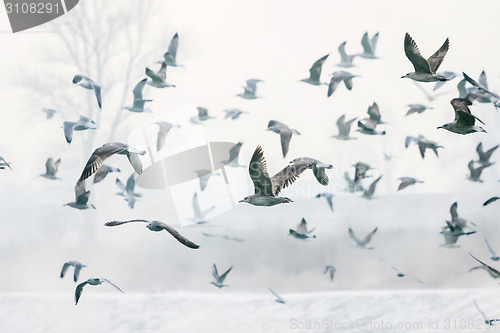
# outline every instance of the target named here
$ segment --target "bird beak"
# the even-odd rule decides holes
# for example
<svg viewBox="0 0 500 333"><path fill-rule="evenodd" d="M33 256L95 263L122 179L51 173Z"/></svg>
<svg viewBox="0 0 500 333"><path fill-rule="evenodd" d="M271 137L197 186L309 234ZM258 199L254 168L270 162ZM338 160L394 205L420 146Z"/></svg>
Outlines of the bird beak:
<svg viewBox="0 0 500 333"><path fill-rule="evenodd" d="M240 200L240 201L237 202L240 203L244 202L244 200Z"/></svg>
<svg viewBox="0 0 500 333"><path fill-rule="evenodd" d="M405 78L407 76L405 75L400 78Z"/></svg>
<svg viewBox="0 0 500 333"><path fill-rule="evenodd" d="M436 128L438 129L445 128L443 126L439 126L439 127Z"/></svg>

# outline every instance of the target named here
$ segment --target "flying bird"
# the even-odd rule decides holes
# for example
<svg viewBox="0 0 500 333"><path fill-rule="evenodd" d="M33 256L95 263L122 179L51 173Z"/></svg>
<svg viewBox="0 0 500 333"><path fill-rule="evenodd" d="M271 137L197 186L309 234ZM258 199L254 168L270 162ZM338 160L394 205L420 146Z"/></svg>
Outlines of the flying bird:
<svg viewBox="0 0 500 333"><path fill-rule="evenodd" d="M135 192L135 175L133 172L132 174L128 179L126 185L124 185L117 177L115 182L118 187L121 190L117 194L124 197L126 201L127 201L130 208L133 209L135 205L136 199L137 197L141 197L143 195Z"/></svg>
<svg viewBox="0 0 500 333"><path fill-rule="evenodd" d="M406 116L416 113L418 114L422 113L426 110L430 109L434 109L432 107L428 107L424 105L420 104L409 104L408 106L409 108L406 114Z"/></svg>
<svg viewBox="0 0 500 333"><path fill-rule="evenodd" d="M57 110L48 108L43 108L42 110L45 114L46 112L46 119L49 120L53 118L54 114L58 112Z"/></svg>
<svg viewBox="0 0 500 333"><path fill-rule="evenodd" d="M489 243L487 238L484 239L486 245L488 249L491 254L491 255L490 259L494 261L499 261L500 259L500 258L495 252Z"/></svg>
<svg viewBox="0 0 500 333"><path fill-rule="evenodd" d="M489 319L485 314L479 307L475 299L473 301L474 305L483 318L485 323L486 324L490 326L496 325L495 324L495 322L499 321L500 323L500 319Z"/></svg>
<svg viewBox="0 0 500 333"><path fill-rule="evenodd" d="M373 231L366 235L364 239L362 240L357 237L354 233L350 227L349 228L348 230L350 238L355 241L356 245L357 246L364 249L371 250L373 249L373 247L367 248L369 247L366 247L370 242L377 231L379 227L376 227Z"/></svg>
<svg viewBox="0 0 500 333"><path fill-rule="evenodd" d="M378 125L379 124L384 124L384 123L381 119L381 114L377 103L375 102L370 106L368 108L367 113L369 116L370 117L364 119L367 120Z"/></svg>
<svg viewBox="0 0 500 333"><path fill-rule="evenodd" d="M370 135L385 135L386 131L385 130L379 131L376 130L377 124L377 122L370 119L368 119L363 123L362 121L358 121L357 126L358 124L358 129L357 131L363 134Z"/></svg>
<svg viewBox="0 0 500 333"><path fill-rule="evenodd" d="M289 234L294 237L298 239L301 239L316 238L316 235L310 235L315 229L316 228L309 229L311 230L308 229L306 220L303 217L301 221L297 226L296 229L289 229Z"/></svg>
<svg viewBox="0 0 500 333"><path fill-rule="evenodd" d="M298 176L307 169L311 169L315 177L320 185L327 186L329 182L329 179L326 173L325 169L333 169L333 165L324 163L316 159L311 158L307 157L300 157L302 158L297 158L293 160L289 163L291 167L293 173Z"/></svg>
<svg viewBox="0 0 500 333"><path fill-rule="evenodd" d="M76 185L75 188L75 202L71 202L64 205L67 206L81 210L89 209L90 208L95 209L94 205L90 204L88 204L89 197L90 195L90 191L86 191L85 186L85 182L79 180Z"/></svg>
<svg viewBox="0 0 500 333"><path fill-rule="evenodd" d="M246 167L243 165L239 164L238 160L239 158L240 151L243 144L244 143L240 141L232 147L229 151L229 156L228 160L225 160L221 161L221 163L230 167Z"/></svg>
<svg viewBox="0 0 500 333"><path fill-rule="evenodd" d="M175 66L180 66L177 62L176 58L178 46L179 46L179 38L178 33L175 33L175 34L171 40L169 45L168 50L163 56L164 57L163 62L165 62L167 66L177 67Z"/></svg>
<svg viewBox="0 0 500 333"><path fill-rule="evenodd" d="M327 274L329 275L330 279L330 281L332 281L334 280L334 276L336 272L336 270L335 266L331 265L326 265L325 268L324 275Z"/></svg>
<svg viewBox="0 0 500 333"><path fill-rule="evenodd" d="M345 71L337 71L331 74L332 76L328 85L328 88L327 97L329 97L334 93L341 82L344 82L345 87L349 90L352 90L353 84L352 79L356 77L358 77L359 76Z"/></svg>
<svg viewBox="0 0 500 333"><path fill-rule="evenodd" d="M239 117L243 114L248 114L248 112L237 109L228 109L223 111L227 114L225 114L224 120L231 118L233 120L239 119Z"/></svg>
<svg viewBox="0 0 500 333"><path fill-rule="evenodd" d="M60 164L61 163L61 159L60 158L56 161L51 157L50 156L47 160L45 165L46 171L45 173L40 175L41 176L45 178L52 179L59 179L56 175L57 172Z"/></svg>
<svg viewBox="0 0 500 333"><path fill-rule="evenodd" d="M267 164L261 146L257 146L250 161L248 170L254 185L254 194L246 197L238 202L246 202L253 205L260 206L272 206L283 203L289 203L293 201L286 197L280 197L278 196L282 189L292 184L298 177L293 173L290 165L288 165L283 169L272 177L270 177L267 168Z"/></svg>
<svg viewBox="0 0 500 333"><path fill-rule="evenodd" d="M88 178L98 170L106 159L115 154L126 155L131 165L137 174L141 174L143 170L142 164L140 160L139 155L143 155L147 153L144 151L140 151L125 144L118 142L114 142L112 143L107 143L100 147L94 150L91 156L87 162L81 175L79 180L83 181Z"/></svg>
<svg viewBox="0 0 500 333"><path fill-rule="evenodd" d="M119 221L110 221L105 223L104 225L109 227L116 226L128 223L135 222L147 223L146 227L150 230L155 232L159 232L165 230L171 235L179 242L185 246L192 249L198 249L199 245L196 244L183 236L176 230L172 227L160 221L150 221L142 219L131 219L133 220Z"/></svg>
<svg viewBox="0 0 500 333"><path fill-rule="evenodd" d="M360 161L353 165L355 169L354 178L354 183L358 185L362 178L363 179L369 177L367 174L368 171L373 169L375 169L368 164Z"/></svg>
<svg viewBox="0 0 500 333"><path fill-rule="evenodd" d="M278 295L275 291L268 287L267 289L276 297L275 302L282 304L286 304L286 301Z"/></svg>
<svg viewBox="0 0 500 333"><path fill-rule="evenodd" d="M103 165L95 172L93 183L95 184L100 182L110 173L114 172L118 172L122 171L118 168L115 168L105 164L101 164Z"/></svg>
<svg viewBox="0 0 500 333"><path fill-rule="evenodd" d="M211 172L213 171L202 169L198 170L196 170L195 173L197 174L197 178L199 179L200 190L203 191L205 190L208 184L208 181L212 175L219 175L216 173Z"/></svg>
<svg viewBox="0 0 500 333"><path fill-rule="evenodd" d="M223 287L228 287L228 285L224 285L224 281L227 275L232 269L233 267L231 266L226 272L219 276L216 265L214 262L212 270L212 275L214 279L215 280L210 283L220 289Z"/></svg>
<svg viewBox="0 0 500 333"><path fill-rule="evenodd" d="M168 123L170 122L159 121L154 123L159 126L159 128L157 136L157 152L159 152L163 147L165 143L167 134L169 133L172 128L180 128L180 125L174 124Z"/></svg>
<svg viewBox="0 0 500 333"><path fill-rule="evenodd" d="M397 179L401 181L401 182L398 188L398 191L402 190L411 185L413 185L417 183L423 183L423 181L420 181L412 177L401 177Z"/></svg>
<svg viewBox="0 0 500 333"><path fill-rule="evenodd" d="M197 107L198 113L198 115L190 118L190 122L194 124L199 124L210 119L214 119L216 117L209 116L208 113L208 109L207 109L203 107Z"/></svg>
<svg viewBox="0 0 500 333"><path fill-rule="evenodd" d="M91 278L86 281L81 283L76 287L75 292L75 305L77 305L83 291L83 286L84 288L87 284L90 285L94 285L92 286L100 285L104 283L108 283L109 284L119 291L123 293L123 291L117 286L108 280L104 278Z"/></svg>
<svg viewBox="0 0 500 333"><path fill-rule="evenodd" d="M470 177L469 175L468 179L475 182L482 182L484 181L480 179L482 172L485 168L489 167L489 165L482 165L476 168L475 166L474 168L474 162L472 159L468 164L468 168L470 172Z"/></svg>
<svg viewBox="0 0 500 333"><path fill-rule="evenodd" d="M324 197L326 200L329 206L331 211L333 212L334 211L333 204L333 200L334 194L330 193L320 193L316 195L315 198L319 198Z"/></svg>
<svg viewBox="0 0 500 333"><path fill-rule="evenodd" d="M75 122L71 122L67 121L63 122L63 128L65 137L67 142L70 143L72 142L73 132L76 131L81 131L89 129L98 129L98 125L92 120L84 116L80 116L79 120Z"/></svg>
<svg viewBox="0 0 500 333"><path fill-rule="evenodd" d="M136 113L152 112L149 108L145 108L145 106L146 102L150 102L153 100L147 99L143 99L143 95L142 95L145 84L146 86L147 79L144 79L137 83L133 90L133 97L134 97L132 106L127 106L123 107L123 108Z"/></svg>
<svg viewBox="0 0 500 333"><path fill-rule="evenodd" d="M363 53L357 55L363 58L372 59L376 59L378 58L375 53L376 53L377 42L378 40L379 34L378 32L370 39L368 34L366 31L362 37L361 44L363 48Z"/></svg>
<svg viewBox="0 0 500 333"><path fill-rule="evenodd" d="M268 124L267 130L271 131L280 135L280 139L281 143L283 158L285 158L289 150L289 146L291 138L292 138L293 134L300 135L300 134L297 130L293 129L291 129L286 125L285 124L275 120L271 120Z"/></svg>
<svg viewBox="0 0 500 333"><path fill-rule="evenodd" d="M408 148L410 144L412 142L416 143L419 149L422 159L426 158L425 157L425 153L427 149L430 149L435 153L436 157L439 157L438 152L438 148L445 148L442 146L438 145L438 143L427 139L421 135L417 136L419 137L415 137L407 136L405 140L405 148Z"/></svg>
<svg viewBox="0 0 500 333"><path fill-rule="evenodd" d="M83 267L87 267L87 266L77 261L69 261L65 263L64 263L60 274L60 278L63 278L65 275L69 267L74 267L74 272L73 276L74 282L77 282L79 275L80 272Z"/></svg>
<svg viewBox="0 0 500 333"><path fill-rule="evenodd" d="M397 268L388 262L384 259L380 257L377 258L382 262L386 264L392 269L396 272L396 276L401 278L406 277L410 278L410 279L414 280L419 283L424 283L423 281L419 279L404 273L403 273Z"/></svg>
<svg viewBox="0 0 500 333"><path fill-rule="evenodd" d="M203 224L208 222L204 219L213 209L215 209L215 206L211 206L210 208L203 210L201 210L200 206L197 192L195 192L193 196L192 203L193 210L194 212L194 216L191 220L196 223L199 224Z"/></svg>
<svg viewBox="0 0 500 333"><path fill-rule="evenodd" d="M8 163L1 155L0 158L0 169L5 169L5 167L7 167L12 171L13 171L10 165L10 163Z"/></svg>
<svg viewBox="0 0 500 333"><path fill-rule="evenodd" d="M478 259L469 252L470 255L483 266L487 269L488 272L497 277L500 277L500 271L486 264L480 260Z"/></svg>
<svg viewBox="0 0 500 333"><path fill-rule="evenodd" d="M419 49L415 42L407 32L404 41L404 49L407 57L413 65L415 71L406 74L401 78L409 78L416 81L425 82L448 81L445 77L436 73L444 58L449 48L449 39L447 38L439 50L426 60L420 53Z"/></svg>
<svg viewBox="0 0 500 333"><path fill-rule="evenodd" d="M363 197L367 199L372 199L378 182L382 177L382 175L375 180L371 183L368 189L364 189L363 193Z"/></svg>
<svg viewBox="0 0 500 333"><path fill-rule="evenodd" d="M331 136L334 138L341 140L351 140L358 139L353 137L349 136L352 123L358 118L354 118L347 121L345 119L345 114L341 116L340 116L337 121L336 123L338 128L338 135Z"/></svg>
<svg viewBox="0 0 500 333"><path fill-rule="evenodd" d="M95 83L94 81L87 77L82 75L75 75L72 81L74 85L80 86L86 89L93 90L95 94L96 98L99 108L103 107L102 106L101 93L101 86Z"/></svg>
<svg viewBox="0 0 500 333"><path fill-rule="evenodd" d="M236 95L245 99L255 99L260 97L256 95L257 87L257 83L263 82L262 80L258 79L250 79L246 81L246 86L243 86L244 92Z"/></svg>
<svg viewBox="0 0 500 333"><path fill-rule="evenodd" d="M320 80L321 73L322 69L322 67L327 58L328 58L329 54L327 54L316 61L309 70L310 76L306 79L299 80L313 85L319 85L323 84Z"/></svg>
<svg viewBox="0 0 500 333"><path fill-rule="evenodd" d="M455 113L455 117L453 122L447 123L441 126L437 127L438 129L442 128L454 133L460 134L464 135L477 132L486 132L483 128L479 126L475 126L475 122L477 119L480 123L484 124L481 120L472 114L467 105L471 105L471 102L465 99L455 98L450 101Z"/></svg>
<svg viewBox="0 0 500 333"><path fill-rule="evenodd" d="M358 55L353 54L348 56L345 50L345 46L347 42L348 41L345 41L339 45L338 50L341 57L341 62L336 66L347 68L355 66L353 63L354 58Z"/></svg>
<svg viewBox="0 0 500 333"><path fill-rule="evenodd" d="M493 103L495 107L500 108L500 96L497 94L490 91L487 84L486 75L483 70L479 78L479 83L463 72L462 72L465 81L470 83L474 87L472 88L466 89L463 80L459 83L457 87L459 91L460 97L467 99L472 102L476 101L482 103Z"/></svg>
<svg viewBox="0 0 500 333"><path fill-rule="evenodd" d="M155 73L150 69L146 67L145 72L145 73L151 80L152 81L147 80L146 83L147 84L153 87L158 88L175 87L175 85L170 84L166 82L166 76L167 66L165 62L162 62L161 67L158 71L158 72ZM134 96L134 103L135 101L135 94Z"/></svg>
<svg viewBox="0 0 500 333"><path fill-rule="evenodd" d="M491 156L499 146L500 145L497 145L491 148L485 152L483 151L482 142L480 142L477 147L476 150L480 159L477 162L483 165L489 166L493 164L490 161Z"/></svg>

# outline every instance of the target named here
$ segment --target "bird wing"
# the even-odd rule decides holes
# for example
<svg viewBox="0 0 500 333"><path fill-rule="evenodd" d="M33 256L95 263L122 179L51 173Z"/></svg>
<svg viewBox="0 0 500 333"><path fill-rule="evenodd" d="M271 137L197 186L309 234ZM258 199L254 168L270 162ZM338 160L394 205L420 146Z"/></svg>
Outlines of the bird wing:
<svg viewBox="0 0 500 333"><path fill-rule="evenodd" d="M138 82L134 88L133 91L134 100L141 100L143 99L142 92L147 80L148 79L144 79Z"/></svg>
<svg viewBox="0 0 500 333"><path fill-rule="evenodd" d="M479 121L484 124L480 119L471 114L470 110L467 105L471 105L471 102L466 99L457 98L453 98L450 102L455 112L455 121L457 121L461 123L461 124L473 126L476 118Z"/></svg>
<svg viewBox="0 0 500 333"><path fill-rule="evenodd" d="M199 204L198 195L196 191L193 196L192 203L195 218L202 218L202 215L201 210Z"/></svg>
<svg viewBox="0 0 500 333"><path fill-rule="evenodd" d="M92 87L94 91L99 108L102 108L101 89L102 88L98 85L94 83L93 82Z"/></svg>
<svg viewBox="0 0 500 333"><path fill-rule="evenodd" d="M305 235L308 234L307 227L307 223L305 219L303 217L301 221L298 225L297 224L296 231L297 233Z"/></svg>
<svg viewBox="0 0 500 333"><path fill-rule="evenodd" d="M271 179L272 185L272 195L276 196L280 193L282 189L288 187L300 176L294 173L292 166L288 165L283 169L279 172L274 175Z"/></svg>
<svg viewBox="0 0 500 333"><path fill-rule="evenodd" d="M137 153L128 152L127 156L130 163L136 173L140 175L143 171L143 168L142 163L139 157L139 154Z"/></svg>
<svg viewBox="0 0 500 333"><path fill-rule="evenodd" d="M427 144L425 142L421 141L419 141L418 144L419 150L422 158L425 158L425 151L427 147Z"/></svg>
<svg viewBox="0 0 500 333"><path fill-rule="evenodd" d="M63 278L69 266L72 266L68 263L64 263L64 264L61 271L60 276L60 278Z"/></svg>
<svg viewBox="0 0 500 333"><path fill-rule="evenodd" d="M254 185L255 194L257 194L269 196L273 196L273 182L270 177L267 170L267 164L261 146L257 146L252 156L251 160L249 164L249 173Z"/></svg>
<svg viewBox="0 0 500 333"><path fill-rule="evenodd" d="M348 231L350 238L354 240L359 246L363 246L364 245L362 241L358 239L351 228L349 227Z"/></svg>
<svg viewBox="0 0 500 333"><path fill-rule="evenodd" d="M229 151L229 157L228 162L231 162L238 159L239 154L241 149L242 144L241 142L239 143L234 145Z"/></svg>
<svg viewBox="0 0 500 333"><path fill-rule="evenodd" d="M489 160L494 151L500 146L498 145L497 145L493 147L484 153L484 158L485 160Z"/></svg>
<svg viewBox="0 0 500 333"><path fill-rule="evenodd" d="M352 80L354 76L348 76L350 77L346 77L343 81L345 85L348 90L352 90L353 85L353 81Z"/></svg>
<svg viewBox="0 0 500 333"><path fill-rule="evenodd" d="M490 204L499 199L500 199L500 197L495 196L493 197L492 197L483 203L483 206L486 206Z"/></svg>
<svg viewBox="0 0 500 333"><path fill-rule="evenodd" d="M457 202L455 202L451 205L450 209L450 213L452 218L452 221L455 221L458 217L457 206Z"/></svg>
<svg viewBox="0 0 500 333"><path fill-rule="evenodd" d="M328 57L330 55L328 54L324 56L316 61L309 70L310 74L310 79L312 80L319 81L322 69L322 66Z"/></svg>
<svg viewBox="0 0 500 333"><path fill-rule="evenodd" d="M337 88L340 83L340 80L339 80L334 76L333 75L329 83L328 88L327 97L329 97L335 92Z"/></svg>
<svg viewBox="0 0 500 333"><path fill-rule="evenodd" d="M105 282L106 282L112 286L119 291L123 293L123 291L116 285L107 279L103 278L102 281Z"/></svg>
<svg viewBox="0 0 500 333"><path fill-rule="evenodd" d="M53 158L48 158L45 165L46 169L46 174L54 176L57 170L56 170Z"/></svg>
<svg viewBox="0 0 500 333"><path fill-rule="evenodd" d="M500 97L500 96L488 90L487 87L485 87L481 84L477 82L473 79L463 72L462 72L464 79L478 89L487 94L491 96L496 99L499 99Z"/></svg>
<svg viewBox="0 0 500 333"><path fill-rule="evenodd" d="M367 235L363 241L364 246L365 245L369 243L377 231L378 229L378 227L376 227L372 232Z"/></svg>
<svg viewBox="0 0 500 333"><path fill-rule="evenodd" d="M479 307L475 299L473 299L474 306L475 306L478 311L484 319L486 322L488 319L484 313Z"/></svg>
<svg viewBox="0 0 500 333"><path fill-rule="evenodd" d="M160 127L157 136L157 152L159 152L164 145L168 131L169 130L165 130L161 125Z"/></svg>
<svg viewBox="0 0 500 333"><path fill-rule="evenodd" d="M74 270L74 274L73 279L74 277L74 282L77 282L79 275L80 272L83 266L83 265L80 264L76 264Z"/></svg>
<svg viewBox="0 0 500 333"><path fill-rule="evenodd" d="M441 47L431 56L427 59L427 62L431 71L434 75L437 71L449 49L449 39L447 38Z"/></svg>
<svg viewBox="0 0 500 333"><path fill-rule="evenodd" d="M119 193L122 194L126 191L126 186L121 182L119 178L116 178L115 184L117 185L122 192L123 193Z"/></svg>
<svg viewBox="0 0 500 333"><path fill-rule="evenodd" d="M219 277L220 283L224 283L223 282L225 279L227 275L232 269L233 267L231 266L228 270Z"/></svg>
<svg viewBox="0 0 500 333"><path fill-rule="evenodd" d="M374 101L373 105L368 107L368 111L367 112L370 118L371 119L377 122L380 122L381 118L381 116L378 105Z"/></svg>
<svg viewBox="0 0 500 333"><path fill-rule="evenodd" d="M372 53L375 54L378 40L379 35L378 31L371 39L371 43Z"/></svg>
<svg viewBox="0 0 500 333"><path fill-rule="evenodd" d="M168 53L173 57L171 58L176 59L176 56L179 43L179 38L178 33L175 33L170 43L168 49Z"/></svg>
<svg viewBox="0 0 500 333"><path fill-rule="evenodd" d="M195 249L199 248L199 245L198 245L181 235L177 230L170 226L162 222L158 222L159 227L160 226L164 229L178 241L185 246L190 248Z"/></svg>
<svg viewBox="0 0 500 333"><path fill-rule="evenodd" d="M83 291L83 287L89 282L85 281L77 285L76 289L75 290L75 304L76 306L78 302Z"/></svg>
<svg viewBox="0 0 500 333"><path fill-rule="evenodd" d="M426 73L432 74L430 68L428 61L423 58L419 50L417 45L410 35L406 32L404 42L404 47L405 53L407 57L411 62L414 66L415 72Z"/></svg>
<svg viewBox="0 0 500 333"><path fill-rule="evenodd" d="M254 79L250 79L246 81L247 87L250 91L250 93L254 94L255 96L257 85L257 83L261 81L259 80Z"/></svg>
<svg viewBox="0 0 500 333"><path fill-rule="evenodd" d="M496 253L495 252L490 245L488 240L487 239L486 237L485 240L486 245L492 256L496 256Z"/></svg>
<svg viewBox="0 0 500 333"><path fill-rule="evenodd" d="M339 136L348 136L349 134L345 121L345 115L343 115L339 117L336 123L337 126L339 130Z"/></svg>
<svg viewBox="0 0 500 333"><path fill-rule="evenodd" d="M480 75L478 80L479 82L484 88L488 89L488 86L486 74L483 69Z"/></svg>
<svg viewBox="0 0 500 333"><path fill-rule="evenodd" d="M338 50L340 54L341 58L341 62L344 63L349 63L349 59L345 51L345 46L347 42L345 41L339 45Z"/></svg>
<svg viewBox="0 0 500 333"><path fill-rule="evenodd" d="M481 160L488 160L489 158L488 156L487 158L483 150L482 146L482 142L480 142L476 148L477 153L478 153L480 161ZM495 148L495 150L497 146L498 147L497 145Z"/></svg>
<svg viewBox="0 0 500 333"><path fill-rule="evenodd" d="M76 124L75 122L64 122L63 125L64 134L67 142L70 143L72 142L73 129Z"/></svg>
<svg viewBox="0 0 500 333"><path fill-rule="evenodd" d="M163 82L166 80L167 70L167 66L165 62L163 61L160 68L156 74Z"/></svg>
<svg viewBox="0 0 500 333"><path fill-rule="evenodd" d="M373 181L369 187L368 191L369 195L370 193L372 196L375 191L376 186L378 182L382 177L382 175L380 176L374 181Z"/></svg>
<svg viewBox="0 0 500 333"><path fill-rule="evenodd" d="M409 186L410 184L411 186L411 183L407 181L402 181L399 186L398 189L398 191L402 190Z"/></svg>
<svg viewBox="0 0 500 333"><path fill-rule="evenodd" d="M164 80L150 69L148 68L145 69L145 74L149 77L150 77L153 82L159 83L163 83L164 81ZM140 94L140 99L142 99L142 88ZM134 99L136 99L135 88L134 90Z"/></svg>
<svg viewBox="0 0 500 333"><path fill-rule="evenodd" d="M213 265L212 272L212 276L213 276L215 280L219 280L219 277L216 265L215 266L215 262Z"/></svg>
<svg viewBox="0 0 500 333"><path fill-rule="evenodd" d="M365 32L362 38L361 43L364 50L364 53L369 54L374 54L374 49L372 49L372 45L371 45L369 37L367 32Z"/></svg>
<svg viewBox="0 0 500 333"><path fill-rule="evenodd" d="M149 221L141 219L132 219L134 220L116 221L110 221L105 223L104 225L107 226L116 226L121 225L127 223L133 222L137 222L148 223Z"/></svg>
<svg viewBox="0 0 500 333"><path fill-rule="evenodd" d="M133 193L135 188L135 176L133 173L128 179L126 184L125 191L129 193Z"/></svg>
<svg viewBox="0 0 500 333"><path fill-rule="evenodd" d="M111 144L106 144L94 150L91 156L87 162L81 175L79 180L82 181L86 179L96 172L102 165L103 161L114 154L124 151L127 147L125 145L117 143L109 143Z"/></svg>
<svg viewBox="0 0 500 333"><path fill-rule="evenodd" d="M270 288L268 286L268 290L276 297L276 301L283 302L284 304L284 300L274 291Z"/></svg>
<svg viewBox="0 0 500 333"><path fill-rule="evenodd" d="M492 267L486 264L475 257L469 252L470 255L477 261L488 269L488 271L489 271L497 276L499 276L500 278L500 271L499 271Z"/></svg>
<svg viewBox="0 0 500 333"><path fill-rule="evenodd" d="M315 177L320 184L324 186L327 186L329 182L329 179L326 173L326 169L321 167L313 166L313 168L312 170Z"/></svg>

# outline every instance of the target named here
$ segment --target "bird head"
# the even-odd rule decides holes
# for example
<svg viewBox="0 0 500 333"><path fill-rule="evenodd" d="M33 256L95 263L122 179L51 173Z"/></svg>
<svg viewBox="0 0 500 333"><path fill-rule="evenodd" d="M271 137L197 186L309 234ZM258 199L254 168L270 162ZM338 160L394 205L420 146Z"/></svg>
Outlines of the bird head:
<svg viewBox="0 0 500 333"><path fill-rule="evenodd" d="M243 199L238 202L240 203L246 202L249 203L250 201L250 197L248 196Z"/></svg>

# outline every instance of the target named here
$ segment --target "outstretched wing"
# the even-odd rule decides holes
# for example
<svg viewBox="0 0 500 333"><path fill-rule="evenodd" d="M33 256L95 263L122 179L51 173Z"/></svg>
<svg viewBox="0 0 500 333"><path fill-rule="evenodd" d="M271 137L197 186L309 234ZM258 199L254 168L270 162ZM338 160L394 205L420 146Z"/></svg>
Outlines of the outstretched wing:
<svg viewBox="0 0 500 333"><path fill-rule="evenodd" d="M139 222L148 223L149 221L141 219L132 219L134 220L119 221L115 221L115 220L107 222L103 225L108 226L116 226L121 225L126 223L135 222Z"/></svg>
<svg viewBox="0 0 500 333"><path fill-rule="evenodd" d="M160 222L157 223L164 229L178 241L185 246L190 248L195 249L199 248L199 245L196 244L183 236L176 230L172 227L164 223Z"/></svg>
<svg viewBox="0 0 500 333"><path fill-rule="evenodd" d="M448 51L449 47L449 39L447 38L443 44L432 56L427 59L430 69L432 73L436 73L444 58Z"/></svg>
<svg viewBox="0 0 500 333"><path fill-rule="evenodd" d="M310 73L310 79L312 80L319 81L321 75L322 67L322 66L328 57L330 55L328 54L324 56L316 61L312 66L309 71Z"/></svg>
<svg viewBox="0 0 500 333"><path fill-rule="evenodd" d="M404 47L405 53L407 57L411 62L414 66L415 72L426 73L432 74L428 61L423 58L415 42L410 35L406 32L404 42Z"/></svg>
<svg viewBox="0 0 500 333"><path fill-rule="evenodd" d="M95 150L87 162L81 175L79 180L82 181L86 179L96 172L102 165L105 160L114 154L122 151L125 149L125 145L113 143L115 144L106 144L96 149Z"/></svg>
<svg viewBox="0 0 500 333"><path fill-rule="evenodd" d="M176 56L179 43L179 38L178 33L175 33L170 43L168 49L168 53L173 57L171 58L176 59Z"/></svg>
<svg viewBox="0 0 500 333"><path fill-rule="evenodd" d="M271 178L271 182L273 187L272 191L273 195L277 196L281 191L282 189L287 187L291 185L299 176L293 171L292 166L289 165L276 174Z"/></svg>
<svg viewBox="0 0 500 333"><path fill-rule="evenodd" d="M89 282L85 281L77 285L76 289L75 290L75 305L77 305L83 291L83 287Z"/></svg>
<svg viewBox="0 0 500 333"><path fill-rule="evenodd" d="M105 279L101 279L105 282L106 282L112 286L119 291L123 293L123 291L116 285L111 282L107 279L103 278Z"/></svg>
<svg viewBox="0 0 500 333"><path fill-rule="evenodd" d="M496 270L496 269L486 264L475 257L469 252L469 253L472 257L486 268L492 273L497 276L500 277L500 271Z"/></svg>
<svg viewBox="0 0 500 333"><path fill-rule="evenodd" d="M133 90L134 101L137 100L142 100L143 98L142 93L143 89L146 84L147 79L144 79L137 83Z"/></svg>
<svg viewBox="0 0 500 333"><path fill-rule="evenodd" d="M273 183L268 173L267 168L267 164L264 156L263 151L261 146L257 146L252 156L251 160L249 164L249 173L254 185L255 194L257 194L269 196L273 196Z"/></svg>
<svg viewBox="0 0 500 333"><path fill-rule="evenodd" d="M363 241L363 242L365 245L369 243L377 231L378 229L378 227L376 227L372 232L367 235Z"/></svg>
<svg viewBox="0 0 500 333"><path fill-rule="evenodd" d="M63 278L69 266L72 266L68 263L64 263L64 264L61 271L60 276L60 278Z"/></svg>

